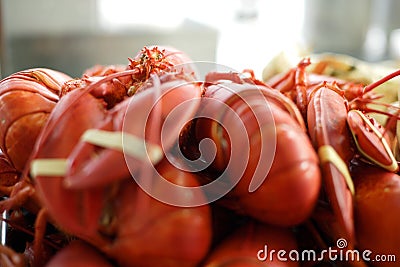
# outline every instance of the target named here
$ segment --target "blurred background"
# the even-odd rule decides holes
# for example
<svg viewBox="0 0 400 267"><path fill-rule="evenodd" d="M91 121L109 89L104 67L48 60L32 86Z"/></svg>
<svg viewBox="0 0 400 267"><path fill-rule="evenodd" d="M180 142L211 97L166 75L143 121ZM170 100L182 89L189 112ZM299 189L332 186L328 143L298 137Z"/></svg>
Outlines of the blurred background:
<svg viewBox="0 0 400 267"><path fill-rule="evenodd" d="M34 67L48 67L62 71L74 77L79 77L84 70L96 64L128 64L127 57L134 57L143 46L156 44L173 46L187 53L194 61L213 61L238 70L250 68L259 76L264 66L279 52L303 50L312 53L330 52L347 54L371 62L400 59L400 16L396 15L400 8L400 1L396 0L210 0L153 0L147 1L125 0L1 0L0 16L1 21L0 34L0 42L1 76L4 77L19 70Z"/></svg>

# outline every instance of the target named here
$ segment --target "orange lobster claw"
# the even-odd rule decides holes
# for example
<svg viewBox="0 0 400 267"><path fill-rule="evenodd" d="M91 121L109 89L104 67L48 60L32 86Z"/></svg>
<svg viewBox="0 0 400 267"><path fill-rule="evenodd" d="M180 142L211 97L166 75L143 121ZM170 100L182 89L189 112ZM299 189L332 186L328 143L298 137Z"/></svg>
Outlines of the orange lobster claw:
<svg viewBox="0 0 400 267"><path fill-rule="evenodd" d="M333 214L336 219L333 225L322 216L316 214L315 218L319 224L330 226L325 229L331 228L327 234L333 239L344 238L349 241L349 246L354 245L353 200L353 196L354 190L348 168L348 164L353 157L353 151L349 149L351 137L347 127L347 111L346 106L341 96L335 91L326 86L322 86L312 97L308 106L308 124L310 137L319 155L324 184L324 192ZM335 230L331 231L334 226Z"/></svg>
<svg viewBox="0 0 400 267"><path fill-rule="evenodd" d="M365 157L374 163L383 168L389 171L394 172L398 171L398 165L387 141L382 133L377 126L377 122L360 111L358 110L349 110L347 118L348 124L359 152Z"/></svg>
<svg viewBox="0 0 400 267"><path fill-rule="evenodd" d="M63 97L51 114L49 121L39 137L32 155L29 167L25 172L30 172L31 176L35 183L35 189L41 201L49 213L50 218L61 228L70 233L80 233L84 236L90 236L97 242L102 243L106 241L96 231L96 227L103 208L104 191L99 188L83 191L75 191L66 189L62 184L63 178L63 162L68 156L70 152L75 146L83 132L91 128L96 127L98 121L104 120L106 113L103 105L95 98L91 95L81 90L74 90ZM80 116L89 110L91 116ZM62 206L63 212L58 212ZM69 199L67 205L65 199Z"/></svg>

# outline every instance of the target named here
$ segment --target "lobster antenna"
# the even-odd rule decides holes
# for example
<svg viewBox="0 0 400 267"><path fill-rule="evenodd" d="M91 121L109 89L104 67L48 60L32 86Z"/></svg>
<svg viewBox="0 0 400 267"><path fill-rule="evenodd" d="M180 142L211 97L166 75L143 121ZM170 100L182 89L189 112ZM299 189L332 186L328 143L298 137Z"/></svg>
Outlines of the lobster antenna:
<svg viewBox="0 0 400 267"><path fill-rule="evenodd" d="M400 110L397 106L397 111L394 113L390 113L390 111L388 115L389 117L386 122L384 129L382 133L382 135L386 135L388 132L393 133L395 133L397 124L397 120L399 120L400 114Z"/></svg>
<svg viewBox="0 0 400 267"><path fill-rule="evenodd" d="M363 91L363 95L364 94L372 90L382 84L400 75L400 69L399 69L384 77L375 82L372 83L364 87Z"/></svg>

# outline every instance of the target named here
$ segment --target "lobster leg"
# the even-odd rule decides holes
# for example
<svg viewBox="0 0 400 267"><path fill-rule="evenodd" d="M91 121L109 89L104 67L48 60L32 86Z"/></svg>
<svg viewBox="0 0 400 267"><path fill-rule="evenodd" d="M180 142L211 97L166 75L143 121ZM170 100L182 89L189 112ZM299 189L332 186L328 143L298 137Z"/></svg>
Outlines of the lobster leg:
<svg viewBox="0 0 400 267"><path fill-rule="evenodd" d="M2 200L1 202L0 200L0 211L10 210L13 209L18 208L22 206L29 201L27 200L30 199L35 196L35 191L34 187L30 183L25 180L22 180L14 185L11 191L10 197ZM34 208L34 210L38 210L38 202L34 203L35 201L32 202L27 205Z"/></svg>
<svg viewBox="0 0 400 267"><path fill-rule="evenodd" d="M35 223L35 231L33 247L34 257L33 267L38 267L43 266L44 262L46 261L46 257L42 254L44 250L43 249L43 241L45 234L46 230L47 218L47 212L45 208L43 208L38 212Z"/></svg>
<svg viewBox="0 0 400 267"><path fill-rule="evenodd" d="M295 79L296 99L296 103L302 114L305 119L306 117L307 107L308 103L307 94L307 75L305 69L307 66L311 64L310 59L306 58L299 62L298 67L295 74Z"/></svg>
<svg viewBox="0 0 400 267"><path fill-rule="evenodd" d="M308 85L308 75L305 68L311 64L310 58L305 58L300 61L296 67L288 71L285 75L281 77L277 80L268 82L271 87L278 90L293 100L296 104L304 118L306 118L307 107L308 103L307 89Z"/></svg>

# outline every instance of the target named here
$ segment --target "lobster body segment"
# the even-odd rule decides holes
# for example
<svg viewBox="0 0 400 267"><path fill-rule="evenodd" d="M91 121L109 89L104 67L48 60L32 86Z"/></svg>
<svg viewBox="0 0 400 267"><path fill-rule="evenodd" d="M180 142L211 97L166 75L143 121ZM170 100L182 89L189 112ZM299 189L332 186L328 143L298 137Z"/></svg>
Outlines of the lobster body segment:
<svg viewBox="0 0 400 267"><path fill-rule="evenodd" d="M1 115L0 132L0 148L10 161L15 168L20 171L24 169L37 138L41 130L44 126L50 113L55 106L59 99L59 94L64 83L72 79L67 75L58 71L44 68L36 68L22 71L13 74L0 81L0 111Z"/></svg>

